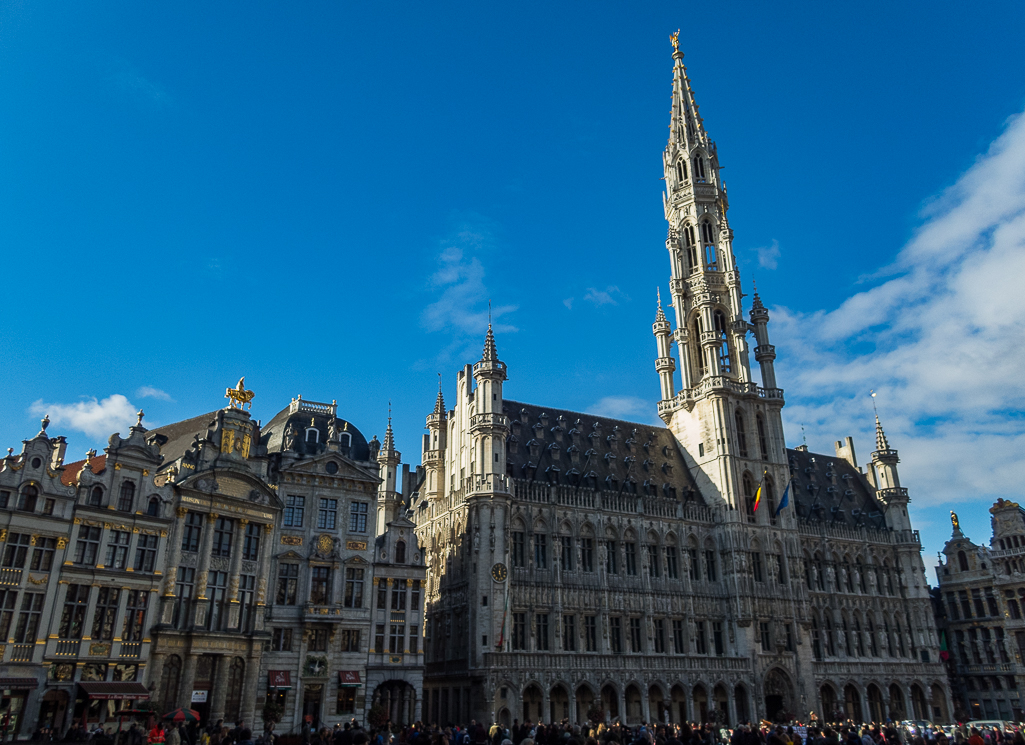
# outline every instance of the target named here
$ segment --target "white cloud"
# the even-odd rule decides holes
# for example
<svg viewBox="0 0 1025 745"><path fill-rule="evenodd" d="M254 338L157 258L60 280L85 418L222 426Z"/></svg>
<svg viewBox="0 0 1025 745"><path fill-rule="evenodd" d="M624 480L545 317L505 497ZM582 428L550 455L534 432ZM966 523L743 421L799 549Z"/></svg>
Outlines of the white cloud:
<svg viewBox="0 0 1025 745"><path fill-rule="evenodd" d="M609 305L618 305L620 301L616 298L624 299L628 299L622 291L616 286L609 285L603 290L599 290L593 287L587 289L583 299L588 301L598 307Z"/></svg>
<svg viewBox="0 0 1025 745"><path fill-rule="evenodd" d="M162 390L151 386L141 386L136 392L136 396L139 398L152 398L165 401L173 401L172 397L169 394Z"/></svg>
<svg viewBox="0 0 1025 745"><path fill-rule="evenodd" d="M655 408L653 403L644 399L633 396L606 396L585 409L587 411L602 416L619 419L646 422L651 421L653 412Z"/></svg>
<svg viewBox="0 0 1025 745"><path fill-rule="evenodd" d="M846 434L860 434L863 462L871 448L872 416L868 390L877 389L881 417L892 446L900 449L902 480L914 485L914 498L920 505L969 500L985 501L1021 494L1021 455L1025 441L1025 421L1017 414L1025 408L1025 389L1020 382L1025 360L1025 296L1019 285L1025 274L1025 114L1010 119L1005 131L965 174L923 210L923 222L893 264L875 275L879 284L853 295L834 310L802 313L774 307L770 332L782 358L777 363L780 382L790 392L784 414L791 437L805 424L812 449L822 449Z"/></svg>
<svg viewBox="0 0 1025 745"><path fill-rule="evenodd" d="M119 431L123 433L136 422L136 408L123 394L114 394L100 401L95 397L86 397L76 403L65 404L57 403L46 403L40 399L34 402L29 409L30 413L39 416L48 415L53 425L58 428L62 427L83 432L91 437L105 439L111 434Z"/></svg>
<svg viewBox="0 0 1025 745"><path fill-rule="evenodd" d="M766 269L773 270L777 269L780 252L778 241L774 239L770 246L764 246L756 248L759 266Z"/></svg>
<svg viewBox="0 0 1025 745"><path fill-rule="evenodd" d="M574 297L570 297L563 300L563 304L567 309L572 310L573 303L574 301Z"/></svg>

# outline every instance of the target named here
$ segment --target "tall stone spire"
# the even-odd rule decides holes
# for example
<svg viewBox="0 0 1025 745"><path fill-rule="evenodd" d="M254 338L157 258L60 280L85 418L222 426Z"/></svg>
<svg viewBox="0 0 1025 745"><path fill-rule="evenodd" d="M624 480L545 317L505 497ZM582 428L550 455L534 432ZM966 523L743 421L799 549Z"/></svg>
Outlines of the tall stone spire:
<svg viewBox="0 0 1025 745"><path fill-rule="evenodd" d="M401 460L401 454L395 449L392 425L391 406L389 401L388 423L383 442L377 457L381 482L378 491L378 512L377 516L378 534L383 534L388 524L401 513L402 499L398 477L398 471Z"/></svg>
<svg viewBox="0 0 1025 745"><path fill-rule="evenodd" d="M433 414L442 416L443 418L445 411L445 405L443 396L441 375L439 372L438 377L438 393L434 409Z"/></svg>
<svg viewBox="0 0 1025 745"><path fill-rule="evenodd" d="M683 60L685 54L679 49L678 34L671 36L674 48L673 56L674 62L671 123L670 128L670 143L674 143L683 149L688 150L697 145L710 145L703 123Z"/></svg>
<svg viewBox="0 0 1025 745"><path fill-rule="evenodd" d="M661 400L666 401L673 399L675 392L673 375L676 369L675 361L671 355L671 326L666 317L661 305L660 289L657 289L657 306L656 319L652 327L653 333L656 337L657 355L655 366L660 379Z"/></svg>
<svg viewBox="0 0 1025 745"><path fill-rule="evenodd" d="M875 430L877 451L888 451L890 448L887 439L878 416L876 413L875 420Z"/></svg>
<svg viewBox="0 0 1025 745"><path fill-rule="evenodd" d="M492 326L489 320L488 330L486 336L481 361L498 361L498 357Z"/></svg>
<svg viewBox="0 0 1025 745"><path fill-rule="evenodd" d="M383 444L382 447L382 451L394 451L394 439L392 426L391 405L389 401L389 407L388 422Z"/></svg>

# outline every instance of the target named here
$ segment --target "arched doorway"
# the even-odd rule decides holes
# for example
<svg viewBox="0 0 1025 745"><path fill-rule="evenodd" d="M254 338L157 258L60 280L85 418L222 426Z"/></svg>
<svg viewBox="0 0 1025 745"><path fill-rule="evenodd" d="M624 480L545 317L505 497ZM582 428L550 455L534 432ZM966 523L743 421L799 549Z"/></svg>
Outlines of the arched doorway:
<svg viewBox="0 0 1025 745"><path fill-rule="evenodd" d="M567 690L562 685L556 685L551 689L549 697L550 718L549 721L554 723L569 719L569 698Z"/></svg>
<svg viewBox="0 0 1025 745"><path fill-rule="evenodd" d="M903 720L907 718L906 713L905 701L903 693L897 683L892 683L889 689L889 717L895 721Z"/></svg>
<svg viewBox="0 0 1025 745"><path fill-rule="evenodd" d="M542 710L543 700L542 692L537 685L531 684L524 691L522 696L523 712L523 722L536 722L541 720L543 714Z"/></svg>
<svg viewBox="0 0 1025 745"><path fill-rule="evenodd" d="M915 720L921 720L930 719L924 691L918 684L912 684L911 689L911 697Z"/></svg>
<svg viewBox="0 0 1025 745"><path fill-rule="evenodd" d="M228 669L228 678L224 714L225 721L235 722L241 719L242 690L245 670L245 661L240 657L234 657L231 662ZM222 657L218 664L224 664L227 660Z"/></svg>
<svg viewBox="0 0 1025 745"><path fill-rule="evenodd" d="M641 722L642 718L642 707L641 692L635 684L629 684L625 691L626 718L627 724L637 724Z"/></svg>
<svg viewBox="0 0 1025 745"><path fill-rule="evenodd" d="M931 687L932 698L931 703L933 709L931 719L936 722L948 722L950 719L947 711L946 698L945 693L941 685L934 683Z"/></svg>
<svg viewBox="0 0 1025 745"><path fill-rule="evenodd" d="M856 724L863 722L860 697L859 692L853 684L847 684L844 689L844 704L845 718L853 720Z"/></svg>
<svg viewBox="0 0 1025 745"><path fill-rule="evenodd" d="M693 714L699 723L703 723L708 721L708 695L706 689L700 684L694 687L692 692L693 702Z"/></svg>
<svg viewBox="0 0 1025 745"><path fill-rule="evenodd" d="M171 654L165 659L161 678L160 691L162 708L169 711L179 705L178 693L182 662L180 656ZM191 702L184 702L187 707Z"/></svg>
<svg viewBox="0 0 1025 745"><path fill-rule="evenodd" d="M511 715L509 709L503 706L498 713L498 722L502 727L507 729L511 727Z"/></svg>
<svg viewBox="0 0 1025 745"><path fill-rule="evenodd" d="M668 720L666 713L666 707L662 690L658 685L651 685L648 693L649 705L649 716L652 722L656 721L664 723Z"/></svg>
<svg viewBox="0 0 1025 745"><path fill-rule="evenodd" d="M393 679L381 683L374 691L372 699L372 705L382 707L387 713L389 719L393 725L409 725L415 721L416 703L416 690L408 681ZM337 705L335 711L338 715L349 716L356 715L356 695L357 689L339 686Z"/></svg>
<svg viewBox="0 0 1025 745"><path fill-rule="evenodd" d="M576 699L577 723L582 724L589 720L594 721L595 724L600 723L600 717L597 719L592 719L592 714L597 714L597 711L593 712L595 698L594 693L588 685L580 685L575 693Z"/></svg>
<svg viewBox="0 0 1025 745"><path fill-rule="evenodd" d="M794 718L791 713L793 706L793 690L787 674L778 668L773 668L766 675L764 681L765 708L766 718L774 722L783 722Z"/></svg>
<svg viewBox="0 0 1025 745"><path fill-rule="evenodd" d="M63 728L69 697L68 692L62 689L50 688L45 693L42 700L38 720L37 728L41 729L45 727L55 731Z"/></svg>
<svg viewBox="0 0 1025 745"><path fill-rule="evenodd" d="M819 694L823 721L828 722L836 722L843 718L841 710L839 709L836 691L830 684L825 684L821 686Z"/></svg>
<svg viewBox="0 0 1025 745"><path fill-rule="evenodd" d="M672 687L670 693L671 702L670 707L670 722L680 724L687 720L687 696L685 690L681 685L677 684Z"/></svg>
<svg viewBox="0 0 1025 745"><path fill-rule="evenodd" d="M606 721L610 721L619 717L619 708L618 693L611 684L606 684L601 690L601 701L606 717Z"/></svg>
<svg viewBox="0 0 1025 745"><path fill-rule="evenodd" d="M743 685L739 684L735 686L734 694L736 715L738 724L742 724L750 721L750 714L748 704L747 690Z"/></svg>
<svg viewBox="0 0 1025 745"><path fill-rule="evenodd" d="M883 723L885 720L885 706L881 690L874 684L869 684L867 688L867 695L870 720L875 723Z"/></svg>
<svg viewBox="0 0 1025 745"><path fill-rule="evenodd" d="M728 708L728 695L726 687L722 684L718 684L713 688L714 712L714 721L722 724L726 726L730 726Z"/></svg>

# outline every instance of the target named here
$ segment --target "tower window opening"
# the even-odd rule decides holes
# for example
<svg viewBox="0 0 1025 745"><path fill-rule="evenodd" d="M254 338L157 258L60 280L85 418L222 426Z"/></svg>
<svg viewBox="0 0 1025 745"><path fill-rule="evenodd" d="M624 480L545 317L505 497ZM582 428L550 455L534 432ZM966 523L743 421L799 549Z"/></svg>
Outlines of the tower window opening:
<svg viewBox="0 0 1025 745"><path fill-rule="evenodd" d="M685 161L681 160L677 164L677 177L680 182L685 182L688 177L687 167Z"/></svg>
<svg viewBox="0 0 1025 745"><path fill-rule="evenodd" d="M742 486L744 498L744 507L748 522L755 522L754 497L755 490L753 480L750 474L745 472L742 478Z"/></svg>
<svg viewBox="0 0 1025 745"><path fill-rule="evenodd" d="M704 357L704 351L701 344L702 327L700 317L696 317L694 323L694 357L697 368L697 376L699 379L706 374L706 367Z"/></svg>
<svg viewBox="0 0 1025 745"><path fill-rule="evenodd" d="M694 167L695 177L699 183L704 183L706 178L703 159L699 156L695 158Z"/></svg>
<svg viewBox="0 0 1025 745"><path fill-rule="evenodd" d="M694 234L694 229L692 225L686 225L684 228L684 235L689 273L694 273L699 269L698 260L697 247Z"/></svg>
<svg viewBox="0 0 1025 745"><path fill-rule="evenodd" d="M764 419L760 413L756 415L756 424L760 450L762 460L768 460L768 454L767 439L765 430Z"/></svg>
<svg viewBox="0 0 1025 745"><path fill-rule="evenodd" d="M718 351L719 373L727 373L731 372L731 364L726 326L726 319L722 311L716 311L714 315L715 330L718 337Z"/></svg>
<svg viewBox="0 0 1025 745"><path fill-rule="evenodd" d="M710 271L718 271L718 256L714 242L712 226L709 222L701 222L701 236L704 247L704 256L706 269Z"/></svg>
<svg viewBox="0 0 1025 745"><path fill-rule="evenodd" d="M748 452L746 434L744 427L744 416L738 408L735 412L735 419L736 433L738 448L738 452L741 457L748 457Z"/></svg>

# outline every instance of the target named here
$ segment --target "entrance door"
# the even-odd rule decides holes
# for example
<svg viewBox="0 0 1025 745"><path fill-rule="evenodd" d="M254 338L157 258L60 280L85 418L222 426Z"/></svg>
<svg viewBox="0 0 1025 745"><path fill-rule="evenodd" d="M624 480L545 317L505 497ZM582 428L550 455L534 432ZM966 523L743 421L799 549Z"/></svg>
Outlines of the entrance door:
<svg viewBox="0 0 1025 745"><path fill-rule="evenodd" d="M765 699L766 705L766 718L774 722L778 721L777 716L782 711L784 704L782 695L767 695Z"/></svg>
<svg viewBox="0 0 1025 745"><path fill-rule="evenodd" d="M310 723L311 729L316 730L320 727L321 705L323 686L319 685L308 685L304 688L303 707L303 718L310 717Z"/></svg>

